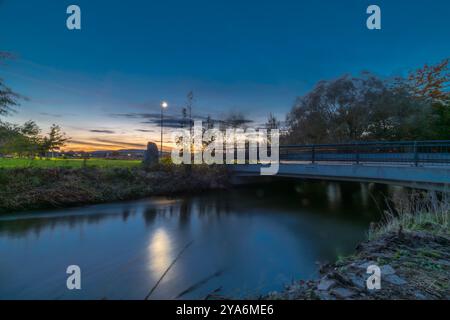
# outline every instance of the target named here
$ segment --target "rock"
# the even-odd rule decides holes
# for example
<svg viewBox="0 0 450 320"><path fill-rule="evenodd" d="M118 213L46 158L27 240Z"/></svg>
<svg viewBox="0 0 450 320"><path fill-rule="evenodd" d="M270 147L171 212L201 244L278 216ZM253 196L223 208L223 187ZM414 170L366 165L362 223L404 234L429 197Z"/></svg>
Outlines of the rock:
<svg viewBox="0 0 450 320"><path fill-rule="evenodd" d="M315 295L321 300L335 300L337 299L333 296L328 293L330 292L324 291L315 291Z"/></svg>
<svg viewBox="0 0 450 320"><path fill-rule="evenodd" d="M403 279L400 277L394 274L393 274L386 276L383 277L383 273L382 276L382 280L386 281L394 285L404 285L408 283Z"/></svg>
<svg viewBox="0 0 450 320"><path fill-rule="evenodd" d="M366 288L365 281L364 279L354 274L349 274L348 277L349 279L355 287L357 287L361 289L365 289Z"/></svg>
<svg viewBox="0 0 450 320"><path fill-rule="evenodd" d="M344 288L336 288L331 291L332 295L333 294L337 297L342 299L346 299L351 297L355 295L355 292L351 290Z"/></svg>
<svg viewBox="0 0 450 320"><path fill-rule="evenodd" d="M380 268L381 272L381 276L384 276L391 275L396 273L394 269L389 265L384 265Z"/></svg>
<svg viewBox="0 0 450 320"><path fill-rule="evenodd" d="M419 292L416 292L415 295L416 298L420 300L425 300L427 299L426 296Z"/></svg>
<svg viewBox="0 0 450 320"><path fill-rule="evenodd" d="M367 261L369 262L365 262L359 265L358 268L360 268L366 270L367 270L367 268L371 265L376 265L376 262L372 261Z"/></svg>
<svg viewBox="0 0 450 320"><path fill-rule="evenodd" d="M143 161L144 165L149 166L156 164L158 164L159 160L159 152L157 147L155 143L151 142L148 142L147 146L147 150L144 153L144 159Z"/></svg>
<svg viewBox="0 0 450 320"><path fill-rule="evenodd" d="M330 289L336 282L334 280L326 279L328 278L323 278L319 283L317 287L318 290L322 291L326 291Z"/></svg>
<svg viewBox="0 0 450 320"><path fill-rule="evenodd" d="M445 266L450 266L450 261L447 261L443 259L439 259L438 261L437 259L437 263Z"/></svg>

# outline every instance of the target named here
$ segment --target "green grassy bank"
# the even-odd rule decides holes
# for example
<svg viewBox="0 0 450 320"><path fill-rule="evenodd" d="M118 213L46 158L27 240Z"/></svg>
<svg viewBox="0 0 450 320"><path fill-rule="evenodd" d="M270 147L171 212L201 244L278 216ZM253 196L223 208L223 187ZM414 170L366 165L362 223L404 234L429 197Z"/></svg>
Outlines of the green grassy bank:
<svg viewBox="0 0 450 320"><path fill-rule="evenodd" d="M142 163L138 160L123 160L101 159L55 159L38 159L16 158L0 158L0 168L9 168L7 169L16 168L56 168L60 167L67 168L97 167L103 168L118 167L126 167L128 168L137 167Z"/></svg>

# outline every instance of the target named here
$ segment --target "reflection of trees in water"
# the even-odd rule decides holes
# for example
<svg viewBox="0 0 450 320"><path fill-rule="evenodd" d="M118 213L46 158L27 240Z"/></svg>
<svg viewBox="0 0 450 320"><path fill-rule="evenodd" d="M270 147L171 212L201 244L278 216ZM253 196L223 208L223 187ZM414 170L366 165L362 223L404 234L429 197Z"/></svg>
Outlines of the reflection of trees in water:
<svg viewBox="0 0 450 320"><path fill-rule="evenodd" d="M179 220L178 218L179 226L183 228L187 226L190 219L190 217L192 210L192 202L190 198L186 198L181 201L181 203L179 209Z"/></svg>
<svg viewBox="0 0 450 320"><path fill-rule="evenodd" d="M213 214L213 216L218 217L229 214L232 210L233 198L232 200L231 194L224 191L217 191L219 192L209 194L205 196L200 198L196 201L198 209L199 216L204 216L209 214Z"/></svg>
<svg viewBox="0 0 450 320"><path fill-rule="evenodd" d="M192 209L192 204L190 198L184 198L179 201L173 202L166 204L161 204L156 206L153 204L149 204L143 211L143 216L147 226L151 226L155 222L156 218L166 218L169 220L173 220L174 218L178 218L179 224L181 226L185 226L189 221Z"/></svg>
<svg viewBox="0 0 450 320"><path fill-rule="evenodd" d="M157 211L155 207L151 206L152 207L147 207L143 210L142 214L145 222L145 224L148 228L150 226L154 223L157 213Z"/></svg>
<svg viewBox="0 0 450 320"><path fill-rule="evenodd" d="M127 221L130 215L130 210L128 209L124 209L122 213L122 219L125 223Z"/></svg>
<svg viewBox="0 0 450 320"><path fill-rule="evenodd" d="M249 186L245 186L235 191L235 201L230 201L232 204L237 201L244 203L249 207L263 207L272 211L283 210L294 214L300 210L305 210L317 214L323 214L332 213L348 219L356 219L360 217L364 219L378 219L381 210L385 209L385 198L390 196L391 191L389 186L372 183L344 182L333 182L310 180L286 179L278 179L265 184L261 184Z"/></svg>
<svg viewBox="0 0 450 320"><path fill-rule="evenodd" d="M182 198L174 202L156 205L152 204L145 208L142 213L146 226L150 226L155 223L156 218L171 220L177 219L178 225L181 229L187 227L195 214L199 218L206 218L210 221L214 219L219 219L223 215L231 212L230 198L224 194L212 192L202 196L186 197Z"/></svg>
<svg viewBox="0 0 450 320"><path fill-rule="evenodd" d="M0 226L0 233L15 237L22 237L32 232L38 237L43 230L53 230L57 227L68 227L71 229L87 224L98 224L102 221L116 215L115 213L106 214L102 213L94 213L87 214L56 216L48 216L36 218L21 218L14 220L1 221Z"/></svg>

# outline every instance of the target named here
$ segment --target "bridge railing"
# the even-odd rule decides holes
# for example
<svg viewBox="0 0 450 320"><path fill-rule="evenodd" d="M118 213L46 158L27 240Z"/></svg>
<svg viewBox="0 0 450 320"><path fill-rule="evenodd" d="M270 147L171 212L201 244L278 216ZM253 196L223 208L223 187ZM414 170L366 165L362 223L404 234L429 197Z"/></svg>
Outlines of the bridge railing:
<svg viewBox="0 0 450 320"><path fill-rule="evenodd" d="M422 164L450 164L450 140L442 141L417 141L395 142L369 142L338 144L295 145L288 145L280 146L280 161L298 161L314 163L319 162L345 162L358 164L363 163L399 163L419 165Z"/></svg>

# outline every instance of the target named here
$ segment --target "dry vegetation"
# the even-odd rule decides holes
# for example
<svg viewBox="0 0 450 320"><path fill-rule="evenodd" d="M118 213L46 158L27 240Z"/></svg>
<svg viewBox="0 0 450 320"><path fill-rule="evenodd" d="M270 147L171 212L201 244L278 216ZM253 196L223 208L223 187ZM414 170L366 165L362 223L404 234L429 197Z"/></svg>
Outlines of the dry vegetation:
<svg viewBox="0 0 450 320"><path fill-rule="evenodd" d="M0 213L24 210L71 206L112 201L135 199L155 195L169 195L184 192L193 192L224 187L227 183L228 176L225 168L220 166L179 166L168 164L162 164L148 168L142 166L132 167L97 167L69 168L62 167L48 168L30 168L0 169Z"/></svg>

